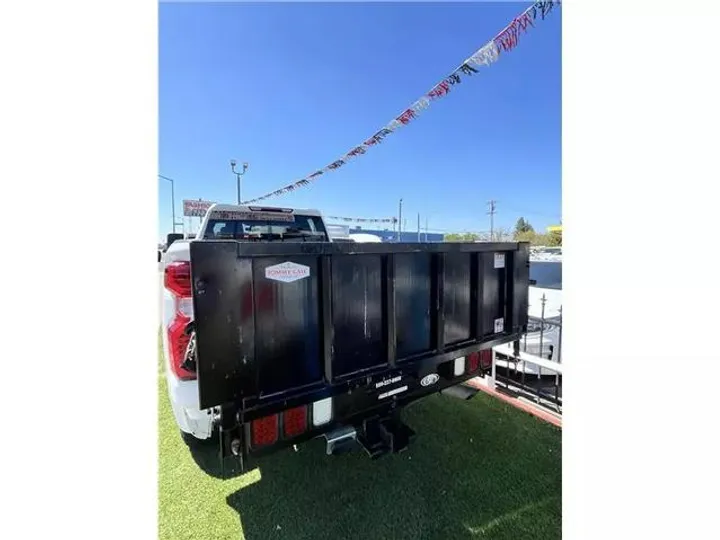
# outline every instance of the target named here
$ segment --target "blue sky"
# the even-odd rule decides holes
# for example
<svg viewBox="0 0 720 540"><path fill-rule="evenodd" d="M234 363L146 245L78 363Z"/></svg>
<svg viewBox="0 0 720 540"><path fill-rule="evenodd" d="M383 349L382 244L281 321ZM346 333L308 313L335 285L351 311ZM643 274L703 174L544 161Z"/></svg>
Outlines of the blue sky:
<svg viewBox="0 0 720 540"><path fill-rule="evenodd" d="M250 165L243 182L244 200L267 193L328 165L376 132L437 83L498 32L529 4L510 2L448 3L308 3L300 4L164 3L160 5L159 50L159 173L175 179L176 214L180 216L182 198L236 202L236 185L228 160L248 161ZM366 153L305 188L264 202L269 205L318 208L327 215L378 217L397 215L398 199L403 198L407 229L416 230L418 212L433 230L489 230L486 201L497 199L496 225L511 227L522 214L538 229L559 221L561 212L561 9L555 9L543 22L540 18L515 48L435 102L415 120ZM159 237L171 230L170 183L159 179Z"/></svg>

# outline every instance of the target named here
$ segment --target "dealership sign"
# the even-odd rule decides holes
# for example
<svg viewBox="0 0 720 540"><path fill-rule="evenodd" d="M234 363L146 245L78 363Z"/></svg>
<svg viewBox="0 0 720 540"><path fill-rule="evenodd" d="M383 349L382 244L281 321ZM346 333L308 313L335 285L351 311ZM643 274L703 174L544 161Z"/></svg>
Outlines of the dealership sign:
<svg viewBox="0 0 720 540"><path fill-rule="evenodd" d="M204 217L209 208L215 203L211 201L197 200L183 200L183 215L189 217Z"/></svg>

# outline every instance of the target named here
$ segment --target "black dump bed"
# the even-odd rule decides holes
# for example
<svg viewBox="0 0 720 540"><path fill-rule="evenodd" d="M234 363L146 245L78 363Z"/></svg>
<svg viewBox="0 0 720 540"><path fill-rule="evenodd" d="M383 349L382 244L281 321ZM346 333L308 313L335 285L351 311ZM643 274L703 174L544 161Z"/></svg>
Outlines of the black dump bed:
<svg viewBox="0 0 720 540"><path fill-rule="evenodd" d="M190 246L193 287L200 407L207 408L228 403L249 403L272 397L288 397L310 391L332 393L332 388L420 361L440 363L495 344L518 340L527 323L529 245L522 243L382 243L250 243L230 241L193 241Z"/></svg>

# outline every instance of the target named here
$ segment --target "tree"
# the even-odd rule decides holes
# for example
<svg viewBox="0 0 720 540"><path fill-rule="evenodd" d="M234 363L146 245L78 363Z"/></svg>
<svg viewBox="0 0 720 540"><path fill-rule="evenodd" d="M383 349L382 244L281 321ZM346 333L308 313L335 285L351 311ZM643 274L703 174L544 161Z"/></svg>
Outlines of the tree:
<svg viewBox="0 0 720 540"><path fill-rule="evenodd" d="M509 228L503 227L496 227L493 231L492 237L488 232L487 237L487 241L498 242L512 241L514 235Z"/></svg>
<svg viewBox="0 0 720 540"><path fill-rule="evenodd" d="M562 246L562 231L553 231L548 234L549 240L548 239L549 244L547 245L556 247L557 246Z"/></svg>
<svg viewBox="0 0 720 540"><path fill-rule="evenodd" d="M528 242L534 245L540 245L542 240L538 234L533 231L523 232L519 232L515 231L514 240L518 242Z"/></svg>
<svg viewBox="0 0 720 540"><path fill-rule="evenodd" d="M532 232L516 233L514 239L519 242L528 242L536 246L540 246L553 247L562 246L562 234L559 232L554 232L546 234L540 234L533 231Z"/></svg>
<svg viewBox="0 0 720 540"><path fill-rule="evenodd" d="M445 242L473 242L478 240L478 236L473 233L448 233L450 234L445 234L444 239Z"/></svg>
<svg viewBox="0 0 720 540"><path fill-rule="evenodd" d="M534 232L534 229L530 223L526 221L524 217L520 217L517 221L515 227L515 236L517 237L518 234L526 233L530 233Z"/></svg>

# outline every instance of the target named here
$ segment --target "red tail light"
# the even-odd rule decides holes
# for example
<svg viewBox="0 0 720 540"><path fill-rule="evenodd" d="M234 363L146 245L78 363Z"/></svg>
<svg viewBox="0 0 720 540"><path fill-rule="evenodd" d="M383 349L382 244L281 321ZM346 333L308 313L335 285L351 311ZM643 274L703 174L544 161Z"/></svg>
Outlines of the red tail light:
<svg viewBox="0 0 720 540"><path fill-rule="evenodd" d="M186 334L185 329L191 319L179 311L168 328L168 340L170 359L170 365L176 376L182 380L191 380L196 378L196 373L188 370L182 367L190 340L190 336Z"/></svg>
<svg viewBox="0 0 720 540"><path fill-rule="evenodd" d="M305 406L298 407L286 410L283 415L283 420L284 434L287 439L304 433L307 427L307 407Z"/></svg>
<svg viewBox="0 0 720 540"><path fill-rule="evenodd" d="M479 352L474 352L467 355L468 369L469 372L473 372L477 370L480 362L479 356Z"/></svg>
<svg viewBox="0 0 720 540"><path fill-rule="evenodd" d="M191 286L190 263L186 261L171 262L165 267L164 282L165 288L172 292L177 297L185 298L191 296Z"/></svg>
<svg viewBox="0 0 720 540"><path fill-rule="evenodd" d="M278 438L278 415L271 415L253 421L251 425L252 443L254 447L266 446L275 443Z"/></svg>
<svg viewBox="0 0 720 540"><path fill-rule="evenodd" d="M481 350L479 355L480 357L480 367L484 370L488 370L492 368L492 349Z"/></svg>
<svg viewBox="0 0 720 540"><path fill-rule="evenodd" d="M196 378L196 372L186 369L183 365L190 340L190 336L186 334L185 329L192 320L192 305L190 300L192 292L191 287L190 263L186 261L177 261L166 264L164 276L164 287L174 295L174 314L167 329L167 335L171 369L180 380L191 380Z"/></svg>

